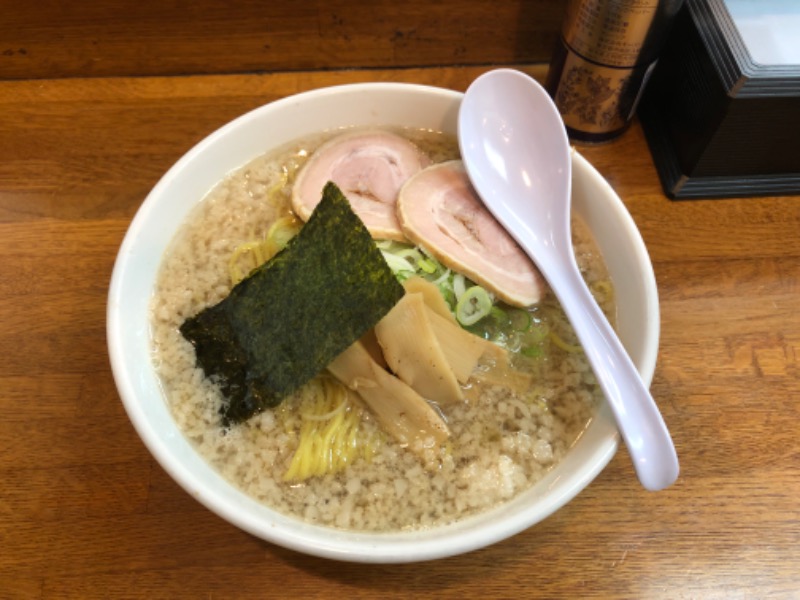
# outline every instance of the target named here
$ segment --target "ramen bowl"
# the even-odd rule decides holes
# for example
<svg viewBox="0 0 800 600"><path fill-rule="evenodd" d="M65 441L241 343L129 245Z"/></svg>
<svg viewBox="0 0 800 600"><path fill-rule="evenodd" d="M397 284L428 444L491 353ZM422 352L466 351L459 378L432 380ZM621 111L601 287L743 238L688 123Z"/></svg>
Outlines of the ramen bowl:
<svg viewBox="0 0 800 600"><path fill-rule="evenodd" d="M618 449L619 435L609 407L603 403L583 434L565 456L536 485L488 511L442 526L382 533L343 530L317 525L280 513L242 492L216 471L182 434L168 407L153 361L149 310L161 260L176 232L192 210L226 174L264 153L296 139L327 130L356 126L396 126L456 133L461 94L451 90L415 85L388 83L369 83L333 87L311 91L270 103L233 120L197 144L166 173L143 202L124 239L115 264L108 298L107 329L111 365L120 396L131 422L148 449L171 477L203 505L235 526L269 542L304 553L339 560L370 563L400 563L430 560L461 554L499 542L537 524L574 498L602 471ZM579 153L573 152L573 207L590 229L604 257L616 290L618 334L646 383L650 384L655 366L659 333L659 311L656 285L650 260L636 225L613 189Z"/></svg>

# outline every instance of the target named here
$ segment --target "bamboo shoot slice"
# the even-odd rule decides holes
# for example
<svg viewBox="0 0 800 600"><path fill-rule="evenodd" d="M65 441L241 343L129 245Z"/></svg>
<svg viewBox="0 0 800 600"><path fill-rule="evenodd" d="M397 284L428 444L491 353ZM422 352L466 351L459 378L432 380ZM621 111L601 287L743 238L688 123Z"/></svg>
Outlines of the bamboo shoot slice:
<svg viewBox="0 0 800 600"><path fill-rule="evenodd" d="M373 360L361 341L357 341L342 353L329 365L328 370L346 386L359 394L376 418L384 430L402 444L418 450L420 446L431 445L437 446L449 438L449 431L442 417L429 405L427 401L406 384L382 368Z"/></svg>
<svg viewBox="0 0 800 600"><path fill-rule="evenodd" d="M406 280L403 285L407 293L421 293L427 306L436 313L457 325L456 319L444 298L437 285L419 276L415 276Z"/></svg>
<svg viewBox="0 0 800 600"><path fill-rule="evenodd" d="M514 368L511 363L508 351L494 343L484 339L486 345L484 354L482 355L476 368L472 374L472 378L481 383L492 385L499 385L507 387L522 394L529 389L533 383L533 375Z"/></svg>
<svg viewBox="0 0 800 600"><path fill-rule="evenodd" d="M429 313L421 293L408 293L375 325L375 332L387 363L394 373L423 397L443 405L463 400L464 394L435 334L429 318Z"/></svg>
<svg viewBox="0 0 800 600"><path fill-rule="evenodd" d="M486 345L491 343L465 330L426 306L428 313L427 315L435 336L456 379L463 385L467 382L478 364L480 359L487 351Z"/></svg>

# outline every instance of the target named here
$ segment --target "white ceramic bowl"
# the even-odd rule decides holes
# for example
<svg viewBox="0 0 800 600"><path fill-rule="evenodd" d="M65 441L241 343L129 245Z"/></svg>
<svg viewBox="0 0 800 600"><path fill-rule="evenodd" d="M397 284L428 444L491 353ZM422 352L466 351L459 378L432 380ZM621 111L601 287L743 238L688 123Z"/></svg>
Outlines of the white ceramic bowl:
<svg viewBox="0 0 800 600"><path fill-rule="evenodd" d="M237 526L265 540L306 553L341 560L378 563L398 563L434 559L467 552L507 538L546 518L585 488L606 465L618 448L618 434L609 408L605 404L584 435L564 459L536 486L496 509L449 526L414 532L380 534L347 532L308 524L271 510L237 490L208 465L183 436L172 419L152 364L148 308L161 258L174 233L190 211L225 174L272 148L311 133L347 125L398 125L439 130L455 134L461 93L442 89L408 84L377 83L341 86L317 90L279 100L241 116L204 139L173 166L149 194L136 215L121 246L113 274L108 301L107 330L111 364L120 395L136 431L161 465L183 488L212 511ZM655 366L659 332L659 316L656 284L649 257L635 224L615 192L586 160L575 152L573 160L573 208L588 222L604 255L617 290L619 309L619 335L646 383L650 384Z"/></svg>

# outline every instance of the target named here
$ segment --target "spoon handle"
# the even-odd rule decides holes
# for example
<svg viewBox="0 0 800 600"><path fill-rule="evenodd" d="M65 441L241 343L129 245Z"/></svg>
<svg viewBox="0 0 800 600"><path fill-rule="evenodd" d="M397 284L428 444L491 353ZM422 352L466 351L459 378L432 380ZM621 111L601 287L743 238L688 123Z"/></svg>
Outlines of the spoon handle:
<svg viewBox="0 0 800 600"><path fill-rule="evenodd" d="M676 480L679 470L677 455L670 435L658 408L625 349L586 285L574 261L558 259L556 265L540 265L552 288L558 291L559 299L585 350L598 381L614 413L618 427L632 459L639 480L646 489L654 491L668 487Z"/></svg>

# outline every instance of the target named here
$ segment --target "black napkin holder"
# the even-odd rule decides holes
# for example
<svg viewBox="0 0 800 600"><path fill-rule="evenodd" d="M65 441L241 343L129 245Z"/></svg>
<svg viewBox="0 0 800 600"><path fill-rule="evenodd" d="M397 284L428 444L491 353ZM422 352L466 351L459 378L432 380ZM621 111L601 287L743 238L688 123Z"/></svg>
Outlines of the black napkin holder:
<svg viewBox="0 0 800 600"><path fill-rule="evenodd" d="M665 193L672 199L714 198L800 194L800 65L789 64L769 65L755 62L723 0L686 0L673 25L672 30L639 105L638 114Z"/></svg>

